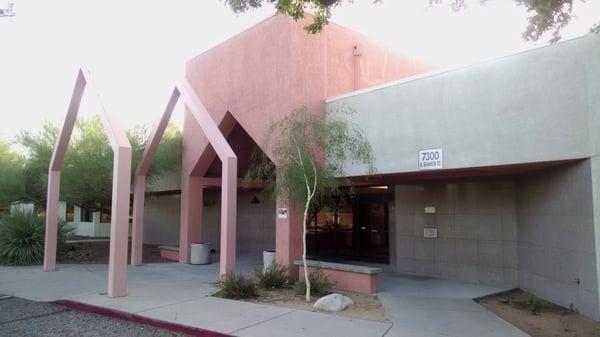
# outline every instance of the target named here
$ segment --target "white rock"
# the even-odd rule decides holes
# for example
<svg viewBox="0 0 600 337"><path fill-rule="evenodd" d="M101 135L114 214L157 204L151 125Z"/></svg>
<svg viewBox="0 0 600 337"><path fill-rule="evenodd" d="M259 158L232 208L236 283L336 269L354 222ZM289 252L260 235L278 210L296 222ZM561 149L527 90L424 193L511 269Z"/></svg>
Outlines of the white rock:
<svg viewBox="0 0 600 337"><path fill-rule="evenodd" d="M337 293L334 293L323 297L316 301L313 307L316 309L327 311L337 312L345 310L347 307L353 304L353 301L347 297Z"/></svg>

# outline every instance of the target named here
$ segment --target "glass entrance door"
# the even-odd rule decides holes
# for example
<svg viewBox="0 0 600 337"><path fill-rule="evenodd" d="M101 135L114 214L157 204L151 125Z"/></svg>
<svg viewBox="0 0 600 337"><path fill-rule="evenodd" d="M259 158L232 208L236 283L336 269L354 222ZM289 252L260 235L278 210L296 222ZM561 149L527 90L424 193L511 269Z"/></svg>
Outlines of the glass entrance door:
<svg viewBox="0 0 600 337"><path fill-rule="evenodd" d="M359 202L356 206L358 234L358 256L363 259L368 260L389 263L389 246L388 219L389 219L387 203L381 202Z"/></svg>
<svg viewBox="0 0 600 337"><path fill-rule="evenodd" d="M389 209L388 204L393 198L393 194L387 191L376 193L371 190L367 189L345 197L343 202L334 210L321 210L312 216L307 236L308 254L313 257L332 260L360 260L383 263L389 263Z"/></svg>

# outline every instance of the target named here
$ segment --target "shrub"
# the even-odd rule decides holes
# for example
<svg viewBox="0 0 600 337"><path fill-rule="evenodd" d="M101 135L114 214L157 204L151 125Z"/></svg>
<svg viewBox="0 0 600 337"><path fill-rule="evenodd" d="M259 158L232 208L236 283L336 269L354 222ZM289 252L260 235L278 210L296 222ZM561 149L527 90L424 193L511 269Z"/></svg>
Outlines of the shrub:
<svg viewBox="0 0 600 337"><path fill-rule="evenodd" d="M527 307L529 311L533 314L537 314L542 307L544 303L544 301L540 298L534 295L530 295L528 300L527 303Z"/></svg>
<svg viewBox="0 0 600 337"><path fill-rule="evenodd" d="M317 269L310 270L308 275L311 286L311 294L318 296L322 296L330 294L332 289L333 284L322 271L320 268L315 268ZM297 294L301 295L305 294L306 290L306 284L303 278L295 284L294 288Z"/></svg>
<svg viewBox="0 0 600 337"><path fill-rule="evenodd" d="M261 289L279 289L288 286L290 282L288 270L285 266L281 266L276 264L273 264L264 271L260 270L256 272L256 276L257 284Z"/></svg>
<svg viewBox="0 0 600 337"><path fill-rule="evenodd" d="M244 276L240 274L231 273L224 276L219 283L219 291L215 295L225 298L230 299L241 299L254 298L258 296L258 292L257 287L253 280Z"/></svg>
<svg viewBox="0 0 600 337"><path fill-rule="evenodd" d="M17 210L0 216L0 264L9 265L26 265L39 264L43 261L45 234L45 219L32 212ZM57 241L58 248L57 253L61 252L63 246L66 240L66 236L68 232L64 224L60 223Z"/></svg>

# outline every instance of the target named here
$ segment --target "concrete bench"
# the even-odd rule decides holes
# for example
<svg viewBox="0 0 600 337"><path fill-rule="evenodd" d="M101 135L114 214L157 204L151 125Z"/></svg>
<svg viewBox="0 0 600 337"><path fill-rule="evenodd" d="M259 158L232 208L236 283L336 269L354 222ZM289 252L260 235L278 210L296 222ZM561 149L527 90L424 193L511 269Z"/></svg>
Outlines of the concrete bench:
<svg viewBox="0 0 600 337"><path fill-rule="evenodd" d="M161 259L162 258L163 258L174 261L179 261L179 247L177 246L159 246Z"/></svg>
<svg viewBox="0 0 600 337"><path fill-rule="evenodd" d="M376 275L382 271L381 268L339 263L311 260L307 260L307 265L309 270L313 270L317 268L321 269L322 271L334 285L334 287L338 289L368 294L372 294L376 292ZM293 263L299 267L299 275L301 279L304 277L304 269L302 260L297 260Z"/></svg>

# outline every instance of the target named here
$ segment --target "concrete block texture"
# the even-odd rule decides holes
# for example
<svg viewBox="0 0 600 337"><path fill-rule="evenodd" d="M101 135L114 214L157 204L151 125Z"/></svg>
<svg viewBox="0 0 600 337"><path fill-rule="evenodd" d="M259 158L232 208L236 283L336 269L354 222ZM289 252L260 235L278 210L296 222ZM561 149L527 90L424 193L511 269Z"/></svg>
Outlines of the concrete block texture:
<svg viewBox="0 0 600 337"><path fill-rule="evenodd" d="M596 237L597 231L593 200L598 191L593 190L593 168L589 159L505 177L495 177L446 182L441 181L397 186L395 194L395 220L396 240L392 251L396 252L395 270L436 277L507 287L521 287L557 304L577 310L593 319L600 319L599 306ZM423 238L424 227L438 228L438 238ZM424 206L436 207L436 214L424 214ZM600 168L597 173L600 182ZM596 208L600 214L600 204Z"/></svg>
<svg viewBox="0 0 600 337"><path fill-rule="evenodd" d="M273 215L276 207L275 202L271 196L262 194L258 191L239 191L237 205L237 252L243 254L262 254L262 250L275 250L275 219ZM213 248L218 251L220 247L220 193L216 190L205 191L204 199L203 226L203 237L205 241L211 242ZM252 200L256 196L259 203L252 203Z"/></svg>
<svg viewBox="0 0 600 337"><path fill-rule="evenodd" d="M515 286L518 281L517 225L515 209L514 180L510 178L495 178L450 182L440 182L411 185L397 185L395 189L395 222L396 238L395 242L396 262L394 270L450 279L504 286ZM438 230L438 238L424 238L423 229L431 226ZM425 206L433 206L436 210L435 214L424 214Z"/></svg>
<svg viewBox="0 0 600 337"><path fill-rule="evenodd" d="M515 178L516 194L519 286L553 302L578 311L596 320L600 319L599 305L594 222L592 175L590 159L525 174Z"/></svg>
<svg viewBox="0 0 600 337"><path fill-rule="evenodd" d="M275 208L275 203L270 196L263 195L256 191L238 191L237 248L239 253L261 254L262 250L270 250L275 249L275 219L273 215ZM144 242L162 245L179 245L180 207L180 199L178 194L173 196L146 197L144 236ZM220 246L220 192L216 190L205 190L203 212L202 241L211 243L211 248L219 250ZM257 196L259 203L252 203L253 196Z"/></svg>

